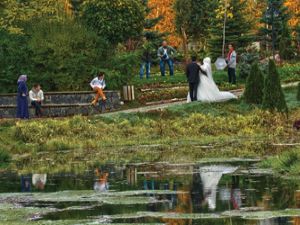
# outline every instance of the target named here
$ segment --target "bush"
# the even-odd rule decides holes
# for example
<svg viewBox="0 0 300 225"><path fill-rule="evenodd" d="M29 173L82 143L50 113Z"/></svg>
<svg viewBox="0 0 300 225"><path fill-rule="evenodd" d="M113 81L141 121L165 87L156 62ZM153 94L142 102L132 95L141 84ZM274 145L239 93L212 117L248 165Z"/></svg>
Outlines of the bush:
<svg viewBox="0 0 300 225"><path fill-rule="evenodd" d="M257 63L254 63L251 68L251 72L248 78L247 79L244 95L245 99L246 102L252 104L261 104L263 100L263 99L264 78L261 72Z"/></svg>
<svg viewBox="0 0 300 225"><path fill-rule="evenodd" d="M263 108L272 111L276 110L280 112L288 112L287 104L286 103L284 94L282 89L278 72L274 61L270 59L269 64L269 68L268 73L265 80L264 91L263 104Z"/></svg>
<svg viewBox="0 0 300 225"><path fill-rule="evenodd" d="M115 82L116 80L114 79L116 75L120 77L118 79L119 88L124 85L127 85L131 83L134 78L135 74L135 70L137 67L137 62L139 62L139 56L138 52L119 52L111 59L109 64L108 67L115 71L112 76ZM117 84L113 86L117 87Z"/></svg>
<svg viewBox="0 0 300 225"><path fill-rule="evenodd" d="M299 102L300 100L300 82L298 85L297 99Z"/></svg>

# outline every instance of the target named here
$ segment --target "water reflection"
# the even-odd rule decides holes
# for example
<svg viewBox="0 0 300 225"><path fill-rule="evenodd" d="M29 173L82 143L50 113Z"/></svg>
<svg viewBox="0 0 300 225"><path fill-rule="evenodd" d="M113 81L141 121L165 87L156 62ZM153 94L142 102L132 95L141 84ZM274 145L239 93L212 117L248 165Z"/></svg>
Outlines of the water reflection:
<svg viewBox="0 0 300 225"><path fill-rule="evenodd" d="M261 220L256 224L259 225L285 225L289 224L289 219L287 218L274 218L270 219Z"/></svg>
<svg viewBox="0 0 300 225"><path fill-rule="evenodd" d="M47 174L34 174L32 175L21 175L21 192L31 192L32 190L32 185L34 186L37 191L41 191L45 189L45 187L47 180Z"/></svg>
<svg viewBox="0 0 300 225"><path fill-rule="evenodd" d="M107 192L112 190L116 193L126 191L146 191L146 194L140 194L136 196L145 198L154 203L144 204L133 203L129 205L94 205L90 202L81 204L74 202L68 204L62 203L58 206L52 203L52 207L62 209L73 206L90 206L89 210L68 209L59 213L54 213L47 218L52 220L67 219L85 219L102 215L116 215L128 213L149 212L158 212L176 214L210 214L219 215L224 212L233 210L242 211L280 210L290 208L300 208L300 197L299 184L264 174L241 172L251 170L246 166L231 166L218 164L214 165L180 165L158 164L142 164L137 165L119 166L109 165L98 167L80 175L70 174L37 174L20 176L0 174L0 192L20 191L20 177L21 179L21 191L26 192L37 191L53 192L69 190L89 190L93 189L98 192ZM191 219L174 219L141 217L143 218L120 219L112 222L127 223L158 223L187 225L191 224L212 225L228 224L233 225L300 225L300 218L278 218L255 221L247 221L240 219L202 219L198 221ZM158 193L159 190L168 192L165 194Z"/></svg>
<svg viewBox="0 0 300 225"><path fill-rule="evenodd" d="M300 190L297 190L295 193L295 199L296 205L295 203L296 208L298 208L299 210L300 206ZM298 217L293 218L293 224L296 225L300 225L300 216Z"/></svg>
<svg viewBox="0 0 300 225"><path fill-rule="evenodd" d="M98 192L105 192L109 190L109 186L108 181L109 173L104 171L103 173L99 168L96 168L95 171L96 180L94 184L94 190Z"/></svg>
<svg viewBox="0 0 300 225"><path fill-rule="evenodd" d="M200 170L200 174L203 186L203 192L204 198L203 205L207 203L210 210L214 210L216 209L216 205L217 195L218 185L223 175L228 174L234 173L238 168L239 167L234 167L218 165L212 165L214 166L209 166L201 167ZM240 193L239 189L234 188L236 189L232 189L232 199L235 204L235 207L239 208L241 204L240 201Z"/></svg>

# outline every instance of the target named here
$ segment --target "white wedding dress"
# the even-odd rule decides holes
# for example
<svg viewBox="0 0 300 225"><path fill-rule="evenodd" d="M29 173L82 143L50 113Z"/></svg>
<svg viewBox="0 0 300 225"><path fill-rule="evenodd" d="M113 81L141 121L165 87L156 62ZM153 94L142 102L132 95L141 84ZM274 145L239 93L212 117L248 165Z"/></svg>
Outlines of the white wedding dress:
<svg viewBox="0 0 300 225"><path fill-rule="evenodd" d="M204 59L203 64L200 68L207 73L207 76L201 73L199 74L200 78L200 83L197 90L197 97L198 101L205 102L218 102L225 101L233 99L237 99L237 97L233 94L229 92L224 92L220 91L216 84L215 84L212 73L211 61L212 60L208 57ZM189 93L188 96L187 101L191 103L191 99Z"/></svg>
<svg viewBox="0 0 300 225"><path fill-rule="evenodd" d="M229 166L221 165L212 165L210 166L204 166L199 169L201 179L203 187L204 200L208 203L208 206L210 210L215 210L216 208L217 199L218 185L223 175L227 174L231 174L235 172L238 168L238 167Z"/></svg>

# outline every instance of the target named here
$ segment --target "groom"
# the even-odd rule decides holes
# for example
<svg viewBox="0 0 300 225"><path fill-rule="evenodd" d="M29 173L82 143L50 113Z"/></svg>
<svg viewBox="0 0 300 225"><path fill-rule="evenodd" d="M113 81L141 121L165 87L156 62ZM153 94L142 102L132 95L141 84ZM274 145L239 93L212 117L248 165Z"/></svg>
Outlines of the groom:
<svg viewBox="0 0 300 225"><path fill-rule="evenodd" d="M197 101L197 91L200 81L200 70L203 74L204 72L201 68L197 63L197 58L196 56L192 56L192 62L187 65L186 69L186 73L187 79L189 83L190 97L192 102L195 101Z"/></svg>

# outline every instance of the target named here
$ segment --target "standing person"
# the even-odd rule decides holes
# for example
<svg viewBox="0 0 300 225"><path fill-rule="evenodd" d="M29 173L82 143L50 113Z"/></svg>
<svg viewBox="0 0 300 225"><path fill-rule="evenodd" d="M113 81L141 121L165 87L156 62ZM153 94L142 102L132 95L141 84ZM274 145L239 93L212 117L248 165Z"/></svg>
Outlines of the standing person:
<svg viewBox="0 0 300 225"><path fill-rule="evenodd" d="M190 97L191 101L197 101L197 90L199 85L200 79L200 67L197 63L197 58L196 56L192 56L192 62L187 65L186 70L186 75L189 83Z"/></svg>
<svg viewBox="0 0 300 225"><path fill-rule="evenodd" d="M227 61L228 69L228 73L229 83L236 84L236 74L237 58L237 54L234 48L234 46L233 44L229 44L228 46L229 48L229 52L226 61Z"/></svg>
<svg viewBox="0 0 300 225"><path fill-rule="evenodd" d="M17 85L18 85L17 98L17 118L24 119L29 119L28 102L27 96L28 94L28 89L26 84L27 80L27 75L21 75L18 80Z"/></svg>
<svg viewBox="0 0 300 225"><path fill-rule="evenodd" d="M104 77L105 79L105 74L104 72L100 72L97 77L92 80L90 84L91 88L93 89L96 94L95 98L92 102L92 104L94 107L98 103L100 96L104 102L105 100L106 102L106 98L107 99L103 91L106 87L106 83Z"/></svg>
<svg viewBox="0 0 300 225"><path fill-rule="evenodd" d="M39 84L35 84L32 89L29 93L29 98L31 102L31 104L35 109L35 114L37 117L41 117L42 116L42 112L41 107L42 109L42 103L44 100L44 94L42 90L41 91L41 86Z"/></svg>
<svg viewBox="0 0 300 225"><path fill-rule="evenodd" d="M143 79L144 75L144 69L146 69L146 78L149 79L150 77L150 73L152 60L151 51L152 47L150 43L148 42L146 38L144 38L144 44L142 46L142 52L140 70L140 78Z"/></svg>
<svg viewBox="0 0 300 225"><path fill-rule="evenodd" d="M165 64L167 63L169 67L170 72L170 76L173 76L174 74L174 65L173 61L174 57L175 56L177 52L176 51L173 47L167 45L169 44L165 41L163 41L162 44L162 46L158 49L158 53L157 54L160 59L160 65L161 75L164 76L165 76Z"/></svg>

